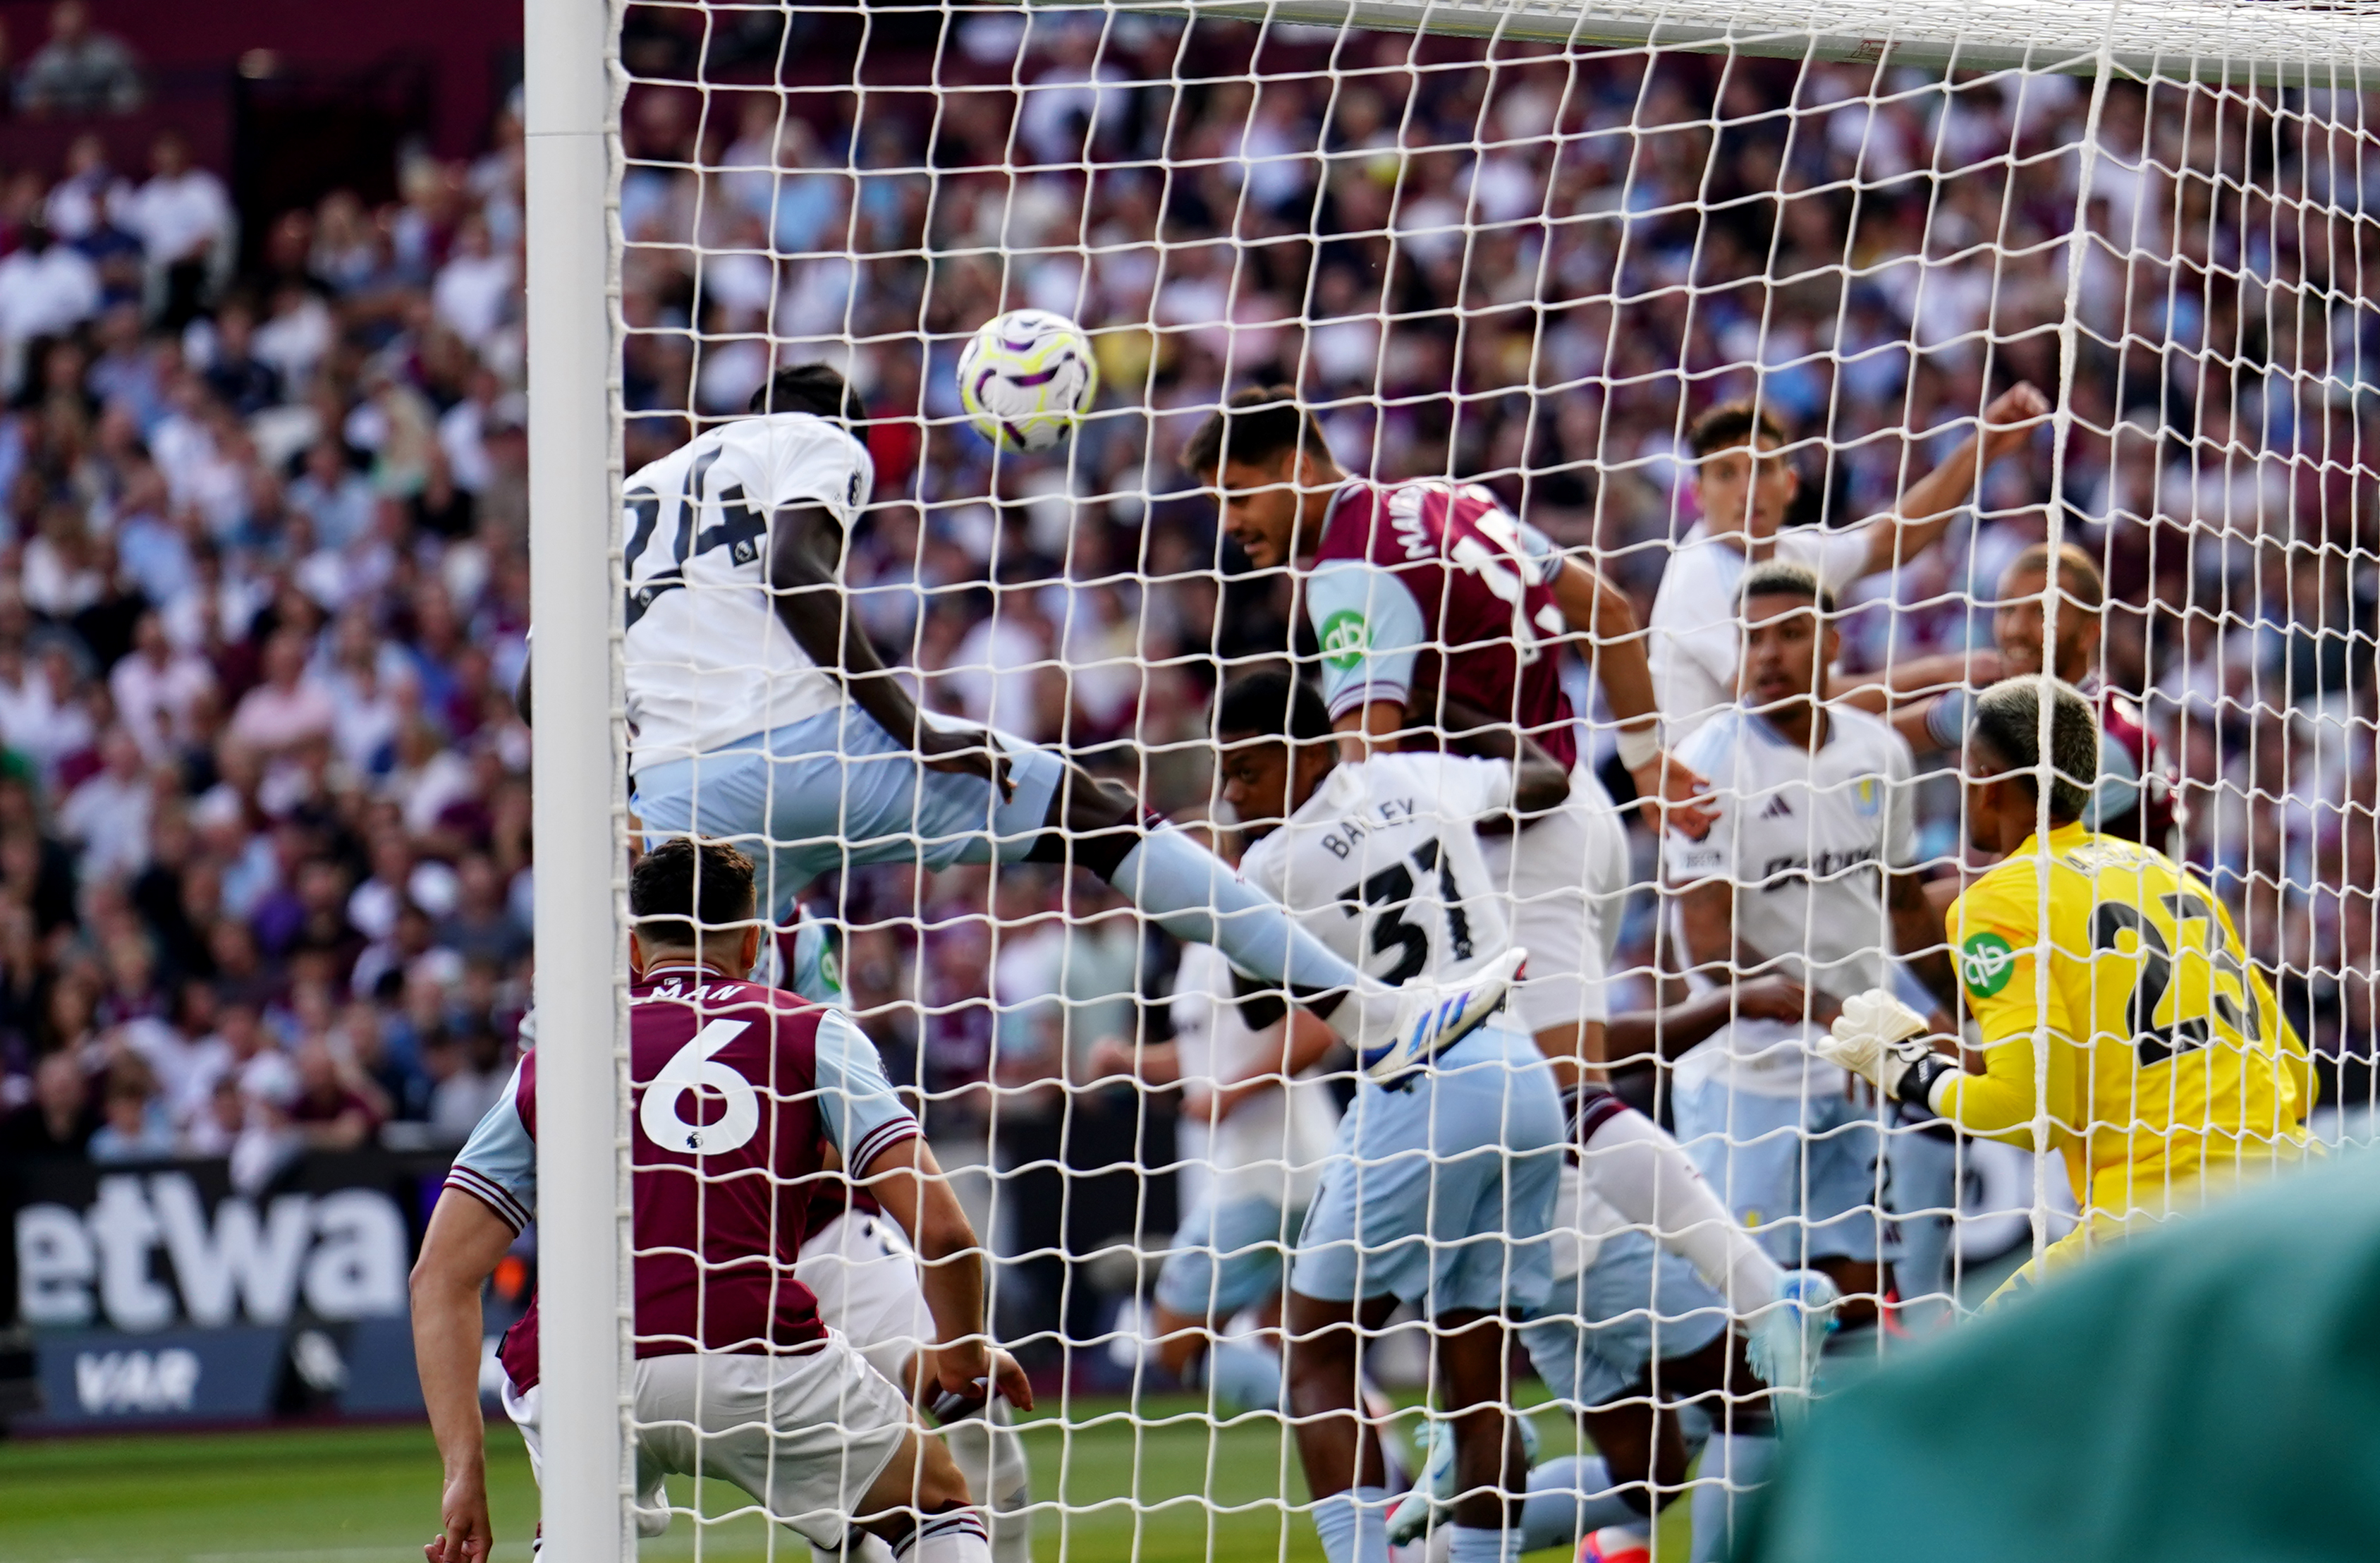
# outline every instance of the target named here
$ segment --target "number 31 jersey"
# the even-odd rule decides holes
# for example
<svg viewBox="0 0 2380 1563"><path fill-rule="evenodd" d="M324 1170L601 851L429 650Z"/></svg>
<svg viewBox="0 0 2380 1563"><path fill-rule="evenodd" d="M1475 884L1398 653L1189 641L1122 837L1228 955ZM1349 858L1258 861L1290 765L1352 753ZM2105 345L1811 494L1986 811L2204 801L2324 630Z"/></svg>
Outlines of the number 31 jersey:
<svg viewBox="0 0 2380 1563"><path fill-rule="evenodd" d="M2031 837L1954 901L1946 919L1966 1004L1982 1033L1988 1073L1958 1077L1939 1106L1969 1130L2029 1137L2038 1066L2033 1051L2036 1034L2048 1036L2047 1112L2079 1202L2119 1211L2155 1203L2171 1179L2228 1164L2292 1159L2304 1141L2301 1124L2314 1103L2307 1055L2262 976L2246 963L2231 919L2209 888L2160 852L2072 824L2052 831L2046 848ZM2045 922L2042 877L2048 877Z"/></svg>
<svg viewBox="0 0 2380 1563"><path fill-rule="evenodd" d="M1509 947L1509 926L1482 855L1475 827L1482 816L1512 807L1515 771L1510 763L1424 752L1378 754L1359 764L1339 764L1290 819L1258 840L1243 858L1242 876L1282 903L1307 931L1368 974L1392 986L1423 978L1443 986L1457 984Z"/></svg>
<svg viewBox="0 0 2380 1563"><path fill-rule="evenodd" d="M1566 771L1577 759L1572 709L1561 688L1556 645L1567 628L1549 584L1561 563L1549 540L1516 520L1486 488L1427 481L1383 486L1356 479L1334 495L1305 592L1305 612L1319 643L1324 697L1334 719L1372 701L1404 703L1411 722L1435 724L1434 690L1530 733Z"/></svg>
<svg viewBox="0 0 2380 1563"><path fill-rule="evenodd" d="M769 592L769 518L777 509L793 505L821 505L848 531L868 501L873 469L866 447L838 422L806 413L781 413L739 420L714 428L629 478L624 487L626 590L624 658L632 774L833 709L843 703L843 690L800 648L777 617Z"/></svg>

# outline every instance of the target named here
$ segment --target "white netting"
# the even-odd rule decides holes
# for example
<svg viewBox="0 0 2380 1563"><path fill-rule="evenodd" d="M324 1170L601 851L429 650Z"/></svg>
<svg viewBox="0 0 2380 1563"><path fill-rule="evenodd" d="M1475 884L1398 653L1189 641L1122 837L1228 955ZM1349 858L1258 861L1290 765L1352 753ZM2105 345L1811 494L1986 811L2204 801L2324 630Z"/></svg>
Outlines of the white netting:
<svg viewBox="0 0 2380 1563"><path fill-rule="evenodd" d="M2380 152L2358 83L2372 26L2348 11L2270 6L1960 6L1917 40L1873 39L1867 12L1668 6L1658 18L1457 5L1201 9L629 5L620 40L629 714L643 724L636 798L648 824L740 837L839 948L844 1003L914 1103L990 1251L994 1331L1037 1376L1030 1518L1040 1557L1316 1556L1329 1417L1250 1411L1277 1374L1277 1277L1200 1314L1200 1354L1150 1341L1194 1294L1229 1295L1251 1254L1293 1248L1316 1175L1250 1165L1248 1111L1296 1161L1354 1092L1343 1048L1304 1095L1214 1090L1215 1057L1281 1057L1297 1032L1238 1032L1229 978L1093 873L1037 861L911 867L966 809L884 826L885 759L820 685L760 678L787 630L747 573L768 566L766 502L707 481L701 457L636 476L739 418L774 367L830 362L865 398L873 479L834 566L844 611L925 709L1040 745L1176 821L1230 820L1214 747L1216 692L1235 678L1289 668L1355 713L1368 693L1443 739L1463 657L1551 658L1577 727L1549 727L1542 690L1484 716L1580 752L1572 792L1636 790L1621 752L1629 643L1647 648L1670 749L1717 785L1731 849L1626 831L1488 847L1505 899L1573 902L1582 936L1531 966L1603 1032L1613 1086L1683 1141L1720 1197L1788 1267L1820 1262L1854 1299L1837 1349L1870 1353L1957 1322L2074 1215L2061 1166L1946 1130L1797 1062L1795 1024L1751 1018L1892 983L1923 1007L1949 896L1989 867L1957 782L1967 691L2040 661L2103 695L2103 765L2141 774L2095 800L2092 822L2175 850L2227 908L2270 1012L2313 1054L2318 1139L2366 1139L2374 1102L2375 469L2380 324L2366 281ZM1581 1238L1566 1201L1557 1265L1595 1259L1548 1307L1613 1323L1560 1404L1516 1352L1498 1391L1539 1435L1540 1487L1576 1497L1535 1540L1633 1520L1614 1490L1661 1484L1660 1546L1710 1557L1755 1463L1761 1405L1712 1293L1657 1291L1641 1222ZM1497 561L1454 554L1403 665L1381 571L1341 621L1316 605L1319 507L1286 561L1252 565L1184 447L1231 393L1293 385L1340 470L1371 482L1472 484ZM1101 372L1094 410L1057 450L1000 453L965 420L953 365L978 325L1026 306L1080 323ZM1816 733L1735 714L1743 529L1840 595L1839 714ZM1549 549L1603 577L1602 614L1530 594L1523 653L1455 615L1463 580L1552 594ZM1408 1409L1460 1347L1408 1308L1365 1336L1369 1380ZM1978 475L1960 466L1987 406L2029 384L2047 414ZM708 1514L694 1545L724 1557L763 1544L747 1499L675 1490ZM1758 472L1714 408L1742 400L1783 440ZM705 760L755 731L797 728L778 764ZM2045 608L2038 543L2079 549ZM771 470L778 501L853 504ZM787 976L816 972L818 942L786 938ZM1389 1442L1415 1465L1424 1420L1403 1414ZM1966 948L1969 1007L1999 991ZM1877 858L1921 879L1888 896ZM638 648L648 611L677 627Z"/></svg>

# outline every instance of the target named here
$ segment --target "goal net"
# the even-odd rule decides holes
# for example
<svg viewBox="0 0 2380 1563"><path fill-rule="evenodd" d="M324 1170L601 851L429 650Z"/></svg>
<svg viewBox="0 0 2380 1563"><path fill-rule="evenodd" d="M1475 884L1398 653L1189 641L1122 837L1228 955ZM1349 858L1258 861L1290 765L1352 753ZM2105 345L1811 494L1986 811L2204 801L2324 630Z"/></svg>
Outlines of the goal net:
<svg viewBox="0 0 2380 1563"><path fill-rule="evenodd" d="M1219 691L1268 670L1304 679L1339 719L1399 705L1408 750L1488 754L1517 727L1613 800L1610 836L1485 845L1505 902L1575 893L1576 950L1533 961L1529 982L1561 980L1611 1089L1682 1143L1713 1193L1783 1268L1823 1268L1848 1297L1828 1363L1951 1329L2076 1219L2062 1128L1961 1138L1808 1055L1841 999L1879 985L1964 1029L2023 953L1946 935L1943 909L1998 858L1961 772L1976 704L1998 679L2042 667L2085 690L2104 731L2086 824L2168 851L2212 897L2198 970L2235 947L2253 1032L2309 1056L2308 1132L2335 1145L2368 1138L2374 1106L2375 438L2380 140L2363 88L2378 31L2352 11L2265 5L1874 7L1684 5L1630 14L1553 5L849 6L629 3L616 11L616 441L631 488L614 543L630 637L654 590L635 476L741 417L779 368L831 364L864 400L871 475L832 565L841 611L922 710L1040 747L1233 856L1252 846L1217 754ZM760 774L735 837L812 932L777 939L780 982L839 966L840 997L922 1123L988 1251L992 1332L1034 1376L1039 1409L1014 1419L1030 1479L995 1495L994 1544L1044 1557L1322 1557L1314 1427L1280 1369L1285 1262L1332 1170L1331 1122L1367 1100L1343 1047L1312 1064L1313 1087L1239 1078L1295 1044L1215 956L1090 866L951 852L923 815L884 835L853 715L820 765ZM1760 1431L1725 1298L1677 1285L1645 1226L1566 1202L1552 1295L1595 1371L1508 1355L1499 1396L1530 1424L1536 1490L1568 1504L1533 1545L1636 1527L1663 1557L1715 1557L1756 1468L1721 1456ZM1289 386L1324 446L1282 482L1380 484L1379 536L1432 506L1492 518L1407 624L1374 592L1345 622L1314 606L1331 504L1299 508L1286 556L1258 557L1191 446L1228 397ZM1038 453L997 446L965 416L955 363L980 325L1020 308L1079 324L1099 390L1069 440ZM1452 1342L1424 1300L1360 1310L1364 1391L1390 1458L1356 1495L1391 1508L1446 1427ZM694 619L731 612L766 523L694 477L671 580ZM1629 667L1648 665L1666 751L1709 784L1724 820L1700 841L1642 812ZM671 1480L672 1547L735 1557L804 1545L722 1481ZM1746 606L1748 570L1799 565L1827 597L1815 711L1809 649ZM1600 575L1599 617L1529 617L1566 560ZM1506 709L1472 712L1458 667L1492 643L1516 667ZM686 678L668 731L698 733L735 699ZM1464 576L1511 598L1516 629L1460 619ZM1415 1240L1438 1252L1473 1238L1426 1204ZM1481 1510L1439 1507L1415 1558ZM1385 1276L1390 1239L1356 1223Z"/></svg>

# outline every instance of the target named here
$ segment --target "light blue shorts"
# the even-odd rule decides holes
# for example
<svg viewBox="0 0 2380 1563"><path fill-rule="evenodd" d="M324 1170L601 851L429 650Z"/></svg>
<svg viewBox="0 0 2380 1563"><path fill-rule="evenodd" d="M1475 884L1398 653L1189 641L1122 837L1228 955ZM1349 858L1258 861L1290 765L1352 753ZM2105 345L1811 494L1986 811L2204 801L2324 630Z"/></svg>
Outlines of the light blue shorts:
<svg viewBox="0 0 2380 1563"><path fill-rule="evenodd" d="M1589 1410L1622 1398L1645 1384L1654 1361L1684 1358L1703 1349L1730 1327L1726 1303L1686 1262L1658 1248L1653 1239L1642 1232L1621 1231L1604 1238L1593 1263L1574 1276L1556 1282L1542 1313L1518 1331L1541 1378L1558 1398Z"/></svg>
<svg viewBox="0 0 2380 1563"><path fill-rule="evenodd" d="M1177 1315L1222 1321L1279 1292L1305 1212L1303 1206L1287 1210L1270 1200L1245 1198L1220 1203L1203 1202L1184 1216L1160 1273L1154 1294L1158 1305Z"/></svg>
<svg viewBox="0 0 2380 1563"><path fill-rule="evenodd" d="M1794 1267L1823 1257L1868 1262L1899 1257L1900 1239L1888 1200L1889 1174L1876 1107L1845 1100L1839 1092L1816 1092L1803 1099L1732 1091L1719 1080L1689 1084L1681 1080L1671 1096L1676 1132L1712 1190L1779 1264Z"/></svg>
<svg viewBox="0 0 2380 1563"><path fill-rule="evenodd" d="M1344 1117L1293 1261L1292 1289L1320 1300L1345 1301L1392 1295L1434 1317L1457 1310L1535 1313L1551 1283L1550 1226L1562 1154L1562 1117L1550 1070L1531 1038L1492 1022L1463 1040L1404 1088L1391 1091L1365 1081Z"/></svg>
<svg viewBox="0 0 2380 1563"><path fill-rule="evenodd" d="M716 751L648 766L636 776L634 806L650 843L685 833L730 841L752 856L763 877L760 901L774 915L783 913L804 885L823 873L859 865L901 861L936 870L956 864L1018 861L1042 830L1066 766L1056 753L1006 734L991 735L1010 758L1014 794L1004 801L987 778L925 769L915 753L855 707L844 707L733 742ZM929 725L942 728L964 726L929 715Z"/></svg>

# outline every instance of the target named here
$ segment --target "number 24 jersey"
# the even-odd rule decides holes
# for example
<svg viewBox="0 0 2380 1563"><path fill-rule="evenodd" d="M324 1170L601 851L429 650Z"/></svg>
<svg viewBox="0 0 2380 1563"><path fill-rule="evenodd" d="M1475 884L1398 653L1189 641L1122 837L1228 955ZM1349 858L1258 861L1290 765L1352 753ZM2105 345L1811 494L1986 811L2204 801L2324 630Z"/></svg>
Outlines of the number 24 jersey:
<svg viewBox="0 0 2380 1563"><path fill-rule="evenodd" d="M812 504L827 509L847 531L868 502L873 473L867 448L838 422L802 412L740 419L716 427L628 478L624 487L625 609L624 677L632 737L630 771L716 748L840 706L842 689L805 653L777 616L769 590L770 517L781 507Z"/></svg>
<svg viewBox="0 0 2380 1563"><path fill-rule="evenodd" d="M2032 1041L2042 1031L2049 1038L2048 1114L2079 1201L2115 1211L2155 1203L2168 1180L2227 1164L2294 1158L2313 1092L2306 1054L2261 975L2246 964L2231 919L2209 888L2159 851L2074 824L2052 831L2046 850L2032 837L1952 904L1947 920L1965 999L1987 1050L1987 1075L1961 1077L1943 1108L1962 1126L1984 1134L2020 1130L2031 1121L2037 1076ZM2043 957L2048 961L2046 999L2036 974ZM2044 925L2041 874L2049 873Z"/></svg>

